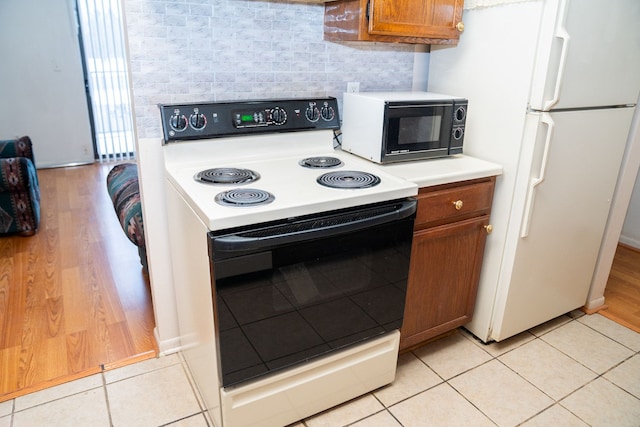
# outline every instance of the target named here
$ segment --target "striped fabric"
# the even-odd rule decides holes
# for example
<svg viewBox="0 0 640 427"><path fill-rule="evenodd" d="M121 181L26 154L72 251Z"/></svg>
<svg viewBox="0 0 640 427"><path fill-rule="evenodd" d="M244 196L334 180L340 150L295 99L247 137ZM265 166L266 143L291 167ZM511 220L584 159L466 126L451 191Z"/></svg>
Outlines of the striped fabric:
<svg viewBox="0 0 640 427"><path fill-rule="evenodd" d="M139 247L145 248L144 231L139 188L137 165L133 163L117 164L109 173L107 177L107 189L112 201L121 226L130 241Z"/></svg>

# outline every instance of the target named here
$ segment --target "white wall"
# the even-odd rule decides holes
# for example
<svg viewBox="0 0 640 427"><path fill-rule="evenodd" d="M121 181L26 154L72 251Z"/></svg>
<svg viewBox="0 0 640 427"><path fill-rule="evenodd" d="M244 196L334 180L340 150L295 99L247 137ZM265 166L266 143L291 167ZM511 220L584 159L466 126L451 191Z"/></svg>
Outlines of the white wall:
<svg viewBox="0 0 640 427"><path fill-rule="evenodd" d="M93 152L78 40L76 29L73 0L0 0L0 56L2 63L0 70L0 140L26 135L33 139L36 167L48 167L68 164L93 162Z"/></svg>
<svg viewBox="0 0 640 427"><path fill-rule="evenodd" d="M640 249L640 174L638 174L636 179L634 188L623 226L620 242L634 247Z"/></svg>

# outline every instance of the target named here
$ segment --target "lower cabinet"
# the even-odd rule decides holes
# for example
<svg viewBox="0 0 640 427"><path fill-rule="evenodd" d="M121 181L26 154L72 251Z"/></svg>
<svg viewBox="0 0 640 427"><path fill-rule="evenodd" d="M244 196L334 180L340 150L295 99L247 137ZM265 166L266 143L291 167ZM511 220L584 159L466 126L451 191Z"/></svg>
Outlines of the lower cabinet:
<svg viewBox="0 0 640 427"><path fill-rule="evenodd" d="M495 181L495 177L420 189L418 197L418 207L412 248L403 325L401 331L400 350L406 350L469 322L473 315L486 238L492 229L489 219Z"/></svg>

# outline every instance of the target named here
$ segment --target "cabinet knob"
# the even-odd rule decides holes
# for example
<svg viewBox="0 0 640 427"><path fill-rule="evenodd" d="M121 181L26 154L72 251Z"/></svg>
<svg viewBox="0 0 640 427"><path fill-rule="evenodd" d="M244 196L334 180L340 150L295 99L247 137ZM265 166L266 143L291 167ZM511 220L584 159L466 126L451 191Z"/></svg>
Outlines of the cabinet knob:
<svg viewBox="0 0 640 427"><path fill-rule="evenodd" d="M456 210L461 210L463 206L463 204L462 200L458 200L454 202L452 202Z"/></svg>
<svg viewBox="0 0 640 427"><path fill-rule="evenodd" d="M485 225L484 228L486 230L487 234L491 234L493 230L493 227L490 223L489 225Z"/></svg>
<svg viewBox="0 0 640 427"><path fill-rule="evenodd" d="M456 28L459 32L463 32L465 27L464 23L462 22L458 22L456 26Z"/></svg>

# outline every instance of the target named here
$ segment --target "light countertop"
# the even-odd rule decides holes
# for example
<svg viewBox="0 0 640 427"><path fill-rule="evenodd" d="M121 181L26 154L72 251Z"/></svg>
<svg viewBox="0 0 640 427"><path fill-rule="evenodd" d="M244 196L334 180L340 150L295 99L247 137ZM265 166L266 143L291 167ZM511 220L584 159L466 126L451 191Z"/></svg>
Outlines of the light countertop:
<svg viewBox="0 0 640 427"><path fill-rule="evenodd" d="M486 161L469 156L460 154L444 158L432 159L421 161L413 161L396 163L378 166L384 171L391 174L405 179L415 183L420 187L425 187L492 176L501 175L503 170L502 166Z"/></svg>

